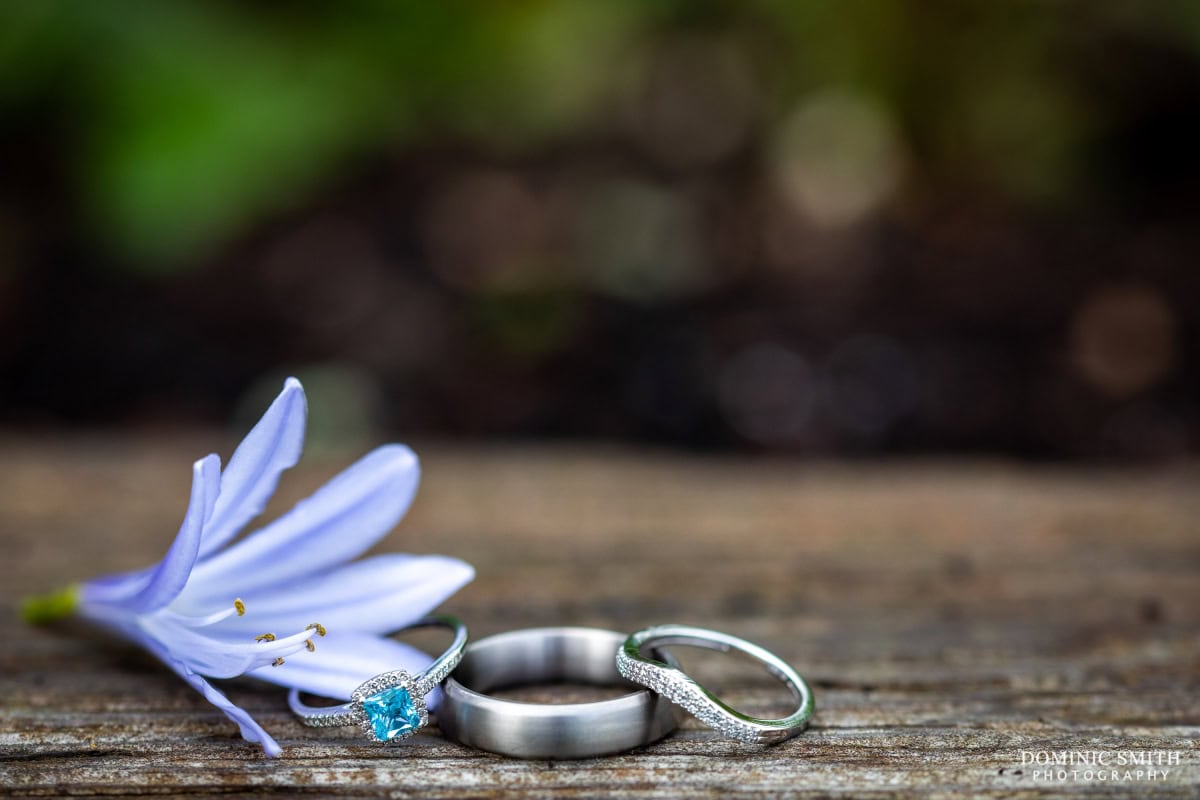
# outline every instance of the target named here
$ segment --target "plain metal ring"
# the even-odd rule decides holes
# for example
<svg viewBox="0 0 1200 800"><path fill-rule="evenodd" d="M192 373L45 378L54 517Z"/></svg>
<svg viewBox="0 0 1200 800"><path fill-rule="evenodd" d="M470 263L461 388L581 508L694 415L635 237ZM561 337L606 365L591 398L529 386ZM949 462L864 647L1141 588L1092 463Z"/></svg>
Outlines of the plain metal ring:
<svg viewBox="0 0 1200 800"><path fill-rule="evenodd" d="M750 743L767 744L783 741L801 732L807 726L814 709L812 693L804 679L785 661L761 647L735 636L702 628L674 624L655 626L630 634L617 655L616 666L621 675L657 692L682 706L704 723L730 737ZM784 682L799 705L792 714L780 719L759 719L745 715L727 705L676 666L642 654L643 649L665 647L672 645L690 645L727 652L737 650L763 663L772 675Z"/></svg>
<svg viewBox="0 0 1200 800"><path fill-rule="evenodd" d="M608 630L576 627L555 627L520 630L491 636L470 644L457 670L446 681L437 715L438 725L446 736L466 745L517 758L572 759L615 753L652 743L674 730L679 725L674 705L657 695L628 683L617 672L614 657L626 635ZM627 686L635 691L618 698L596 702L565 704L538 704L499 699L484 694L502 687L568 682L607 686Z"/></svg>
<svg viewBox="0 0 1200 800"><path fill-rule="evenodd" d="M387 672L373 677L354 690L350 703L324 707L311 706L301 701L299 688L292 688L288 696L289 706L305 725L316 727L359 725L367 736L379 743L395 742L407 738L426 725L429 718L425 698L458 664L463 655L468 637L467 627L458 619L449 615L429 615L406 627L402 631L425 627L446 627L454 632L455 638L449 648L422 672L410 676L406 671Z"/></svg>

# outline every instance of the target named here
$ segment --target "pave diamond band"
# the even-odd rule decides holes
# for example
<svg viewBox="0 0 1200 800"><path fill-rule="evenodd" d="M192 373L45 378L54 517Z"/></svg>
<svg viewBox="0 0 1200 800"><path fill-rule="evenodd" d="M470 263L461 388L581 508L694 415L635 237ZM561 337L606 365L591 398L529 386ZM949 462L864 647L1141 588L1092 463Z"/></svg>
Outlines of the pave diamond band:
<svg viewBox="0 0 1200 800"><path fill-rule="evenodd" d="M433 626L450 628L455 635L452 645L422 673L411 675L404 671L391 671L375 676L355 689L349 703L326 707L309 706L300 699L300 689L292 688L289 694L289 705L305 725L316 727L358 725L368 737L381 744L404 740L429 723L429 715L425 697L453 671L462 658L468 637L466 626L456 618L446 615L431 615L409 626L403 630Z"/></svg>
<svg viewBox="0 0 1200 800"><path fill-rule="evenodd" d="M623 677L657 692L683 707L702 722L729 737L749 743L766 744L781 742L799 733L806 727L814 709L812 694L804 679L787 663L767 650L737 637L715 631L683 625L659 625L633 633L625 641L616 656L617 669ZM672 645L690 645L727 652L737 650L763 663L770 672L787 686L798 704L796 711L782 719L757 719L740 713L723 702L678 668L642 654L643 649L666 647Z"/></svg>

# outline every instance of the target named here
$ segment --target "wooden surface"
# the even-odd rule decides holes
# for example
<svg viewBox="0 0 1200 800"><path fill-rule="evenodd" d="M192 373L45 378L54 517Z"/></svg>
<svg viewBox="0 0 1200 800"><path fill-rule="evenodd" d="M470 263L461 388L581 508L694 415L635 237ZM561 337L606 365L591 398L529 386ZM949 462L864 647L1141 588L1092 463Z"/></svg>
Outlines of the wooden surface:
<svg viewBox="0 0 1200 800"><path fill-rule="evenodd" d="M427 731L398 749L366 746L352 729L311 730L292 720L282 690L248 681L225 684L232 698L249 709L284 744L285 757L271 761L174 675L130 647L68 629L31 629L14 620L16 597L100 573L136 567L162 557L185 506L190 460L216 447L210 436L178 440L0 440L0 522L5 568L0 626L0 786L9 794L255 793L442 797L519 795L732 796L763 794L871 796L1198 796L1200 785L1200 478L1193 469L1113 472L956 462L835 464L709 459L597 450L420 448L426 472L415 509L380 549L454 554L475 563L479 578L445 607L467 619L475 636L531 625L580 624L627 630L658 621L688 622L736 633L771 648L795 664L814 686L818 712L808 733L767 749L730 743L690 721L663 742L626 755L571 763L523 762L471 751ZM1182 757L1164 781L1037 781L1021 752L1077 750L1176 750ZM715 654L694 661L703 679L745 712L784 712L787 701L769 677L736 659ZM294 501L349 459L310 457L285 478L281 493Z"/></svg>

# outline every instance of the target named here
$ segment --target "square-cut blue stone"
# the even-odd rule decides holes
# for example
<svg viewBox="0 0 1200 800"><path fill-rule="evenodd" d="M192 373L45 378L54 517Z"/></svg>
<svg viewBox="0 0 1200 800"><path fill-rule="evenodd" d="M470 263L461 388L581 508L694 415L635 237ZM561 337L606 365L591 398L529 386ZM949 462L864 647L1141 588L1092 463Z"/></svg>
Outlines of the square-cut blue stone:
<svg viewBox="0 0 1200 800"><path fill-rule="evenodd" d="M377 738L381 741L389 741L416 730L420 725L420 714L409 692L403 687L397 686L379 692L364 699L362 705Z"/></svg>

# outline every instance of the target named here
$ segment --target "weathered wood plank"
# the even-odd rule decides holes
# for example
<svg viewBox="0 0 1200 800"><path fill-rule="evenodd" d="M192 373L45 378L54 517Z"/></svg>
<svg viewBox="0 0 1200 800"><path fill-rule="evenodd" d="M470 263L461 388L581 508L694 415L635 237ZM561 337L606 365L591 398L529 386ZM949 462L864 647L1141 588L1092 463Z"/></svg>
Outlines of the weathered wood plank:
<svg viewBox="0 0 1200 800"><path fill-rule="evenodd" d="M189 461L209 444L202 438L118 443L101 438L48 442L11 438L0 443L0 520L7 578L0 592L0 786L5 794L346 794L385 796L744 796L765 794L872 796L1195 796L1200 787L1200 482L1189 468L1150 473L1030 468L984 463L815 464L707 459L593 450L424 448L425 481L413 512L382 549L455 554L476 564L480 577L447 606L468 620L476 636L527 625L584 624L627 630L656 621L681 621L728 630L766 645L797 665L816 687L818 712L810 732L765 750L726 742L690 721L677 734L638 753L564 764L514 761L462 748L430 732L395 750L367 747L349 730L307 730L290 718L281 690L242 680L226 688L280 739L288 752L273 762L239 739L228 722L152 659L92 632L29 629L14 620L16 597L94 574L139 566L161 557L186 503ZM1022 751L1169 750L1182 754L1166 780L1045 782L1022 762ZM689 664L736 705L754 714L780 711L785 701L769 677L736 659L708 656ZM276 510L314 488L348 458L313 459L286 478Z"/></svg>

